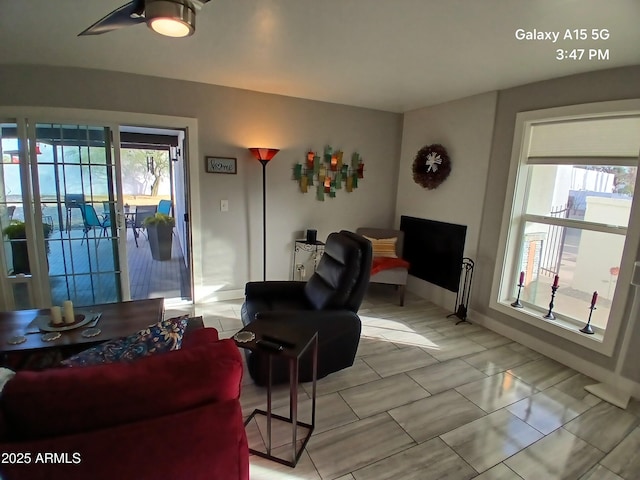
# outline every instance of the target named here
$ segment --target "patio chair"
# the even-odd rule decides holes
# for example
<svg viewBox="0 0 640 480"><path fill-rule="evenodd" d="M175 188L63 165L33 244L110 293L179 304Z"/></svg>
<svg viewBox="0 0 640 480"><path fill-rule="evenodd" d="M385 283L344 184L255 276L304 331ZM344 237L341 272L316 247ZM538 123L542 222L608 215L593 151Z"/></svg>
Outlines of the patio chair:
<svg viewBox="0 0 640 480"><path fill-rule="evenodd" d="M170 200L160 200L160 201L157 208L157 213L161 213L165 215L170 215L172 205Z"/></svg>
<svg viewBox="0 0 640 480"><path fill-rule="evenodd" d="M103 211L102 215L104 219L106 219L110 217L111 203L108 201L103 201L102 203L103 207Z"/></svg>
<svg viewBox="0 0 640 480"><path fill-rule="evenodd" d="M65 194L64 200L65 198L66 218L66 231L68 235L71 229L72 217L72 208L78 208L85 203L85 199L84 194Z"/></svg>
<svg viewBox="0 0 640 480"><path fill-rule="evenodd" d="M97 214L94 207L91 205L82 203L78 205L83 217L83 237L81 245L86 237L88 240L88 232L94 228L102 228L102 236L106 236L107 230L111 225L109 218L100 219ZM99 243L100 238L98 238Z"/></svg>
<svg viewBox="0 0 640 480"><path fill-rule="evenodd" d="M12 220L13 218L14 213L16 208L15 206L8 206L7 209L9 220Z"/></svg>
<svg viewBox="0 0 640 480"><path fill-rule="evenodd" d="M141 205L136 207L135 218L133 226L134 238L136 246L138 248L138 241L139 233L145 229L144 220L148 217L155 215L157 206L153 205Z"/></svg>

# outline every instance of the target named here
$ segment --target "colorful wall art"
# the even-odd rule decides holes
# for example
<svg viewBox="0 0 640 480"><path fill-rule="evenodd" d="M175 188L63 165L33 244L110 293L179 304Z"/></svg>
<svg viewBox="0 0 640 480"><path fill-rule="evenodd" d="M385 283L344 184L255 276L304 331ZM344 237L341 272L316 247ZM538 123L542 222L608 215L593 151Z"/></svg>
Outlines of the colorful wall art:
<svg viewBox="0 0 640 480"><path fill-rule="evenodd" d="M293 179L297 181L301 192L306 193L315 188L317 201L324 201L326 196L334 199L337 190L345 190L351 192L358 187L358 181L363 178L364 168L364 163L359 153L355 152L351 155L350 163L345 159L341 150L334 151L332 147L327 144L321 157L314 151L307 152L305 162L294 165L293 170Z"/></svg>

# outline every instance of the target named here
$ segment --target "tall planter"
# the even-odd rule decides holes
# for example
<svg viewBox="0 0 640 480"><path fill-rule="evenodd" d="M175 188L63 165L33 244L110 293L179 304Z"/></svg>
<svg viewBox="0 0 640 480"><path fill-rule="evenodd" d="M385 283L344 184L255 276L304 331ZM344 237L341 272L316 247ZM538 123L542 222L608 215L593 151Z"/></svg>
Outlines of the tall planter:
<svg viewBox="0 0 640 480"><path fill-rule="evenodd" d="M171 259L172 243L172 236L173 226L165 224L155 224L146 226L152 257L154 260L165 261Z"/></svg>
<svg viewBox="0 0 640 480"><path fill-rule="evenodd" d="M22 274L31 274L30 268L27 245L26 241L12 241L11 244L13 264L13 275Z"/></svg>
<svg viewBox="0 0 640 480"><path fill-rule="evenodd" d="M12 220L9 226L4 229L3 232L11 242L13 266L13 274L30 274L31 272L29 261L28 249L26 239L26 227L23 221L17 220ZM52 230L50 225L44 223L43 230L45 240L47 256L49 252L49 245L47 240L51 234ZM48 256L47 263L48 265Z"/></svg>

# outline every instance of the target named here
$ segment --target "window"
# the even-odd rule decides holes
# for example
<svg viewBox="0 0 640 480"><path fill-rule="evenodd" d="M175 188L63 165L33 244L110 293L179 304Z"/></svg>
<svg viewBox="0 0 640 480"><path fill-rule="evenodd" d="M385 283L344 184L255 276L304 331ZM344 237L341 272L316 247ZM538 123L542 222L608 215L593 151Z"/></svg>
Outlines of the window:
<svg viewBox="0 0 640 480"><path fill-rule="evenodd" d="M599 114L543 118L546 112L527 112L518 116L507 202L513 206L503 220L501 251L504 261L496 267L492 306L512 316L604 353L611 351L624 310L629 290L629 277L638 247L638 221L632 216L640 147L640 112L619 114ZM578 332L588 321L593 293L597 291L597 301L591 317L593 336ZM553 320L544 318L551 307L552 285L557 275L558 285L553 301ZM520 277L524 283L520 295L521 309L511 306L518 294Z"/></svg>

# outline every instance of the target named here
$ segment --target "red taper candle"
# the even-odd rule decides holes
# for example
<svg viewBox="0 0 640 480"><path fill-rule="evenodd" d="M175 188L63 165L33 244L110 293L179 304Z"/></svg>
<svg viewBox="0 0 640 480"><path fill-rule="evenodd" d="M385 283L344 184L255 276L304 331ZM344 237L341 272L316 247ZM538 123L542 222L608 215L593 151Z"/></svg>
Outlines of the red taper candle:
<svg viewBox="0 0 640 480"><path fill-rule="evenodd" d="M594 291L593 294L591 301L591 307L594 307L597 301L598 296L598 292L596 291Z"/></svg>
<svg viewBox="0 0 640 480"><path fill-rule="evenodd" d="M558 287L559 283L559 276L557 275L555 275L553 286L554 287Z"/></svg>
<svg viewBox="0 0 640 480"><path fill-rule="evenodd" d="M521 270L519 280L519 285L523 285L524 284L525 272Z"/></svg>

